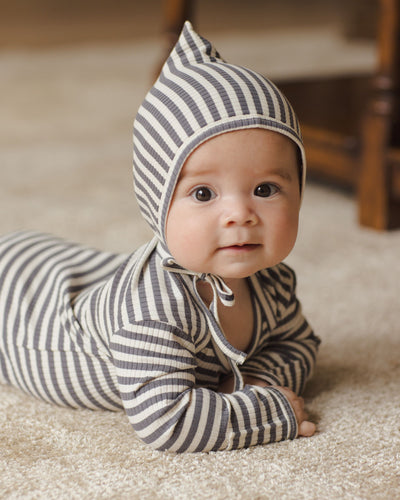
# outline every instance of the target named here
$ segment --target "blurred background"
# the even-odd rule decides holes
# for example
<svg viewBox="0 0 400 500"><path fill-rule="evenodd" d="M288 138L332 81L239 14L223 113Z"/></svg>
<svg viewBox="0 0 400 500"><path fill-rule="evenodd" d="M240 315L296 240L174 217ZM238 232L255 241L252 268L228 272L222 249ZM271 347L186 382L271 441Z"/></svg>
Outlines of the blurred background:
<svg viewBox="0 0 400 500"><path fill-rule="evenodd" d="M162 0L117 0L113 1L91 0L80 1L76 0L19 0L15 2L0 0L0 47L5 48L39 47L71 44L133 40L140 38L159 37L165 26L165 11L167 2ZM193 18L198 27L210 34L232 32L245 34L250 32L307 28L335 28L348 35L360 37L370 37L374 35L376 15L376 0L303 0L301 3L295 0L249 0L245 2L238 0L193 0Z"/></svg>

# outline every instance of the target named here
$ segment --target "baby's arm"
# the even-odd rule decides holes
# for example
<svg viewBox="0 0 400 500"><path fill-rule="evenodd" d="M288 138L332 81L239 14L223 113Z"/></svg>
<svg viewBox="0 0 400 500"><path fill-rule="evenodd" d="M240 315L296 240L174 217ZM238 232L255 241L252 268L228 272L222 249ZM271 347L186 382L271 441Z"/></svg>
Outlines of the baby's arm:
<svg viewBox="0 0 400 500"><path fill-rule="evenodd" d="M252 377L263 381L270 385L290 388L297 396L302 393L306 383L312 373L318 348L320 342L302 315L300 305L296 299L292 304L287 318L284 318L264 341L257 351L245 363L240 369L244 377Z"/></svg>
<svg viewBox="0 0 400 500"><path fill-rule="evenodd" d="M318 348L320 341L314 334L302 313L301 306L296 297L295 291L296 283L294 272L286 266L282 265L277 271L279 287L286 292L285 296L277 294L281 300L278 319L272 331L265 333L256 352L251 355L241 367L241 371L245 384L264 387L273 386L281 391L287 398L295 413L299 429L297 435L304 436L314 435L315 425L307 420L307 415L304 409L304 401L300 396L308 379L312 373ZM234 380L228 378L221 385L219 389L223 392L231 392Z"/></svg>
<svg viewBox="0 0 400 500"><path fill-rule="evenodd" d="M275 388L281 391L287 398L295 414L298 426L298 436L310 437L315 433L316 429L315 424L307 420L308 416L304 408L304 402L303 398L297 395L288 388L284 387L275 386ZM243 376L244 385L263 387L267 387L271 385L258 378L250 376ZM232 393L234 386L234 380L233 376L229 376L219 385L219 391L225 393Z"/></svg>
<svg viewBox="0 0 400 500"><path fill-rule="evenodd" d="M187 451L204 451L242 448L260 444L295 438L299 430L294 411L286 395L275 387L262 388L249 385L231 395L196 386L195 372L196 366L195 347L187 334L164 323L142 322L127 326L114 334L110 347L114 362L121 396L125 410L133 427L141 439L156 449L180 452Z"/></svg>
<svg viewBox="0 0 400 500"><path fill-rule="evenodd" d="M256 351L249 357L241 368L242 376L247 377L252 377L263 381L270 385L289 388L298 395L302 393L306 383L312 373L320 340L315 335L302 313L301 305L297 299L295 292L296 282L294 272L286 266L279 268L280 275L278 275L276 286L281 288L281 293L277 293L276 302L278 303L276 317L276 323L270 331L266 331L262 336ZM285 293L284 297L282 289Z"/></svg>
<svg viewBox="0 0 400 500"><path fill-rule="evenodd" d="M303 398L297 395L289 389L284 387L275 386L275 388L281 391L287 398L292 407L295 414L298 426L298 436L310 437L315 433L316 429L315 424L307 420L308 416L304 408L304 402ZM232 393L234 386L234 380L233 376L229 376L219 385L219 391L225 393ZM243 379L244 385L249 385L261 387L267 387L270 385L262 380L251 376L244 376Z"/></svg>

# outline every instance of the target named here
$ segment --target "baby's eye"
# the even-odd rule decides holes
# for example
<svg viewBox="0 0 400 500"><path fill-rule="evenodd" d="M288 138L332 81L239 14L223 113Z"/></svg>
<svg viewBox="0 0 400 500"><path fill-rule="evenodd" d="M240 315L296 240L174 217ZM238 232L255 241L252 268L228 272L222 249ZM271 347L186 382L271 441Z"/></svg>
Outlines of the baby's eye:
<svg viewBox="0 0 400 500"><path fill-rule="evenodd" d="M270 197L277 193L279 189L276 185L269 183L263 183L256 187L254 192L255 196L264 197Z"/></svg>
<svg viewBox="0 0 400 500"><path fill-rule="evenodd" d="M202 186L197 188L190 194L198 201L203 202L207 202L214 198L215 197L215 193L209 188L204 186Z"/></svg>

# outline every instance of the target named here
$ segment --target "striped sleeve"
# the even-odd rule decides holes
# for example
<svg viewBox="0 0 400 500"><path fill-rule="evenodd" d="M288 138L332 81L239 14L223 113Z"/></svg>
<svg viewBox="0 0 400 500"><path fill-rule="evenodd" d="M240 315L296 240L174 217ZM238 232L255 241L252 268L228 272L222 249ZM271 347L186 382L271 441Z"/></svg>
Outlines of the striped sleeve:
<svg viewBox="0 0 400 500"><path fill-rule="evenodd" d="M282 265L274 271L270 271L275 281L275 322L271 321L274 326L271 331L264 335L256 352L246 360L245 364L241 367L242 374L258 378L273 385L288 387L297 394L301 394L307 381L312 374L320 340L315 335L312 329L303 315L301 305L296 296L296 281L294 272L288 266Z"/></svg>
<svg viewBox="0 0 400 500"><path fill-rule="evenodd" d="M182 452L212 451L247 447L259 444L296 438L297 433L297 423L292 409L284 396L274 388L247 387L232 394L222 394L203 387L196 386L195 379L196 362L193 343L182 331L167 324L144 321L124 328L113 335L111 350L116 370L118 385L125 410L134 429L140 438L155 449Z"/></svg>

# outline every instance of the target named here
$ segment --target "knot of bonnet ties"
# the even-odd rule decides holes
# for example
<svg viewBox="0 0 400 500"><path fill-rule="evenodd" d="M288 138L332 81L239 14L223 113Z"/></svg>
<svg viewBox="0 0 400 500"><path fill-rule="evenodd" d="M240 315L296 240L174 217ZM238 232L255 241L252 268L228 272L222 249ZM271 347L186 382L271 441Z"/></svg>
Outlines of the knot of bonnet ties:
<svg viewBox="0 0 400 500"><path fill-rule="evenodd" d="M196 293L199 296L196 285L198 281L203 281L209 283L213 291L213 295L214 299L213 302L216 306L217 300L217 297L223 305L231 308L235 302L235 298L233 292L226 284L223 279L218 276L208 273L199 273L182 268L173 258L169 257L163 260L162 264L164 269L168 271L180 274L192 276L193 278L193 282Z"/></svg>

